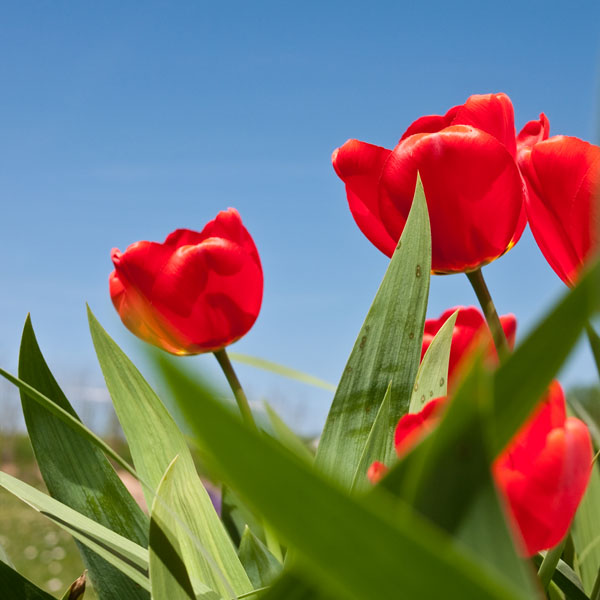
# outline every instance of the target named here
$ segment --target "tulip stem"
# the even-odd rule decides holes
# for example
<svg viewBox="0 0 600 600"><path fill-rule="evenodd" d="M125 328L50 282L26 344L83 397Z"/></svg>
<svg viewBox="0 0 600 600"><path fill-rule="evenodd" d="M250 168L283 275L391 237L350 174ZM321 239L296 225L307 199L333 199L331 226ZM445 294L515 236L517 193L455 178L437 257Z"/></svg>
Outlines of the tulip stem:
<svg viewBox="0 0 600 600"><path fill-rule="evenodd" d="M213 352L228 382L233 393L244 421L252 428L256 430L257 426L255 421L247 398L228 356L225 348Z"/></svg>
<svg viewBox="0 0 600 600"><path fill-rule="evenodd" d="M567 536L566 534L562 541L558 543L555 547L547 551L539 568L538 575L539 578L544 590L548 590L552 577L560 559L567 541Z"/></svg>
<svg viewBox="0 0 600 600"><path fill-rule="evenodd" d="M481 269L476 269L478 270L466 273L478 299L491 332L494 344L499 357L501 361L510 353L509 345L496 309L484 279Z"/></svg>

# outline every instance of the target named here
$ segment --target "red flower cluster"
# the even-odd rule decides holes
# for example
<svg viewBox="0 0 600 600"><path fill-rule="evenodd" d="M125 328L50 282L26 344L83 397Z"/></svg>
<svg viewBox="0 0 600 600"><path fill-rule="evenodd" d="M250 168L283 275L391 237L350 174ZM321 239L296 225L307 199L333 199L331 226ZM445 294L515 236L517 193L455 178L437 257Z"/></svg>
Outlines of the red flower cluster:
<svg viewBox="0 0 600 600"><path fill-rule="evenodd" d="M598 213L596 200L600 185L600 149L578 139L559 136L548 139L549 122L543 113L538 121L530 121L516 137L512 103L506 94L472 95L463 105L452 107L446 114L421 117L408 127L393 151L352 139L333 152L333 168L345 184L350 209L359 228L378 249L391 257L405 224L412 201L418 172L422 180L429 209L432 235L432 271L437 274L473 271L502 255L518 241L528 220L540 248L551 265L563 280L570 284L585 261L598 247Z"/></svg>
<svg viewBox="0 0 600 600"><path fill-rule="evenodd" d="M533 556L537 551L555 546L566 533L587 485L591 471L592 445L587 427L578 419L566 416L564 395L559 383L553 382L544 400L493 465L493 472L496 483L506 502L510 516L523 542L524 553ZM419 413L406 415L400 419L395 431L395 448L399 457L403 456L428 433L433 430L442 416L446 397L429 401ZM474 308L461 308L453 334L451 350L450 385L459 363L467 358L474 346L474 341L484 336L491 337L482 315ZM440 319L426 321L426 336L423 342L423 355L431 340L431 332L439 330L443 322L457 309L449 309ZM366 474L372 482L378 481L386 472L385 464L374 462ZM502 319L508 339L513 339L517 321L510 315Z"/></svg>
<svg viewBox="0 0 600 600"><path fill-rule="evenodd" d="M236 341L252 327L259 313L263 291L263 274L258 252L237 211L231 208L221 212L199 232L184 229L176 230L168 236L164 243L142 241L131 244L123 254L116 248L111 252L115 269L110 276L110 291L113 303L126 327L143 340L174 354L183 355L215 351Z"/></svg>

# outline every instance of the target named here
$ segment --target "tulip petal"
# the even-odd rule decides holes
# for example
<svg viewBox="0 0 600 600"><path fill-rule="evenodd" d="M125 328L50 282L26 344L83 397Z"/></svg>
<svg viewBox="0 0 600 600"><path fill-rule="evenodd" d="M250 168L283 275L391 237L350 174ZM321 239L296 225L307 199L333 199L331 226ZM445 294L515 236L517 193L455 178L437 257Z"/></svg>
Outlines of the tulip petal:
<svg viewBox="0 0 600 600"><path fill-rule="evenodd" d="M391 257L395 249L396 243L390 236L381 221L378 202L378 184L382 168L391 151L387 149L355 140L349 140L342 146L334 151L332 157L333 166L337 174L346 185L347 198L352 215L361 231L380 251Z"/></svg>
<svg viewBox="0 0 600 600"><path fill-rule="evenodd" d="M523 127L517 137L517 150L519 154L523 150L532 148L536 143L546 140L549 136L550 126L548 119L544 113L540 113L539 119L530 121Z"/></svg>
<svg viewBox="0 0 600 600"><path fill-rule="evenodd" d="M178 230L169 235L163 244L143 241L132 244L123 254L115 249L112 254L115 270L109 278L112 301L125 325L140 338L174 354L193 354L216 350L236 341L250 329L258 315L262 301L263 277L259 256L253 241L234 208L222 212L200 232L183 229Z"/></svg>
<svg viewBox="0 0 600 600"><path fill-rule="evenodd" d="M418 133L434 133L453 125L469 125L490 134L507 147L512 156L516 156L516 145L514 119L514 112L511 100L505 93L474 95L470 96L464 104L453 107L443 116L434 115L422 117L411 124L402 136L400 141Z"/></svg>
<svg viewBox="0 0 600 600"><path fill-rule="evenodd" d="M538 245L549 264L567 285L573 285L579 272L588 258L595 252L599 244L600 212L598 208L597 195L600 188L600 148L574 137L556 136L536 144L530 151L522 153L521 168L527 182L528 190L526 206L530 227Z"/></svg>
<svg viewBox="0 0 600 600"><path fill-rule="evenodd" d="M418 170L422 179L430 215L432 238L432 270L436 273L463 272L473 270L499 257L515 244L523 200L523 183L515 161L504 145L491 135L469 126L457 125L433 134L415 134L398 144L384 165L379 186L379 208L382 221L392 239L399 239L412 202Z"/></svg>

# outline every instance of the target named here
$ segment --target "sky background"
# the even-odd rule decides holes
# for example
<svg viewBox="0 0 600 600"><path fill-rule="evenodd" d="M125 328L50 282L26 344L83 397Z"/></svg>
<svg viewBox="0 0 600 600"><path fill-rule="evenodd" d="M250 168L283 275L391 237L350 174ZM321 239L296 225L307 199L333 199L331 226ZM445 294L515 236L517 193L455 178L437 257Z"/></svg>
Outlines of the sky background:
<svg viewBox="0 0 600 600"><path fill-rule="evenodd" d="M29 2L0 2L0 365L15 372L21 328L28 311L48 362L75 402L85 400L100 416L108 414L102 379L87 328L85 301L114 338L139 363L143 357L135 338L122 326L109 298L110 249L144 239L161 241L176 227L200 229L223 208L237 207L259 250L266 279L262 313L251 332L231 349L284 363L336 384L389 260L359 232L347 208L344 187L331 169L331 151L351 137L392 148L408 125L422 114L441 114L473 93L506 92L514 102L517 130L544 110L550 121L552 134L564 133L598 143L599 113L600 3L596 2L329 2ZM519 321L518 340L564 292L564 285L550 269L527 231L515 248L483 271L500 313L514 312ZM332 394L244 366L238 372L254 402L267 397L291 424L307 432L321 428ZM437 316L450 306L477 302L464 274L432 278L428 315ZM587 346L582 343L560 377L566 385L594 382L597 376ZM217 375L211 354L186 360ZM0 404L12 402L5 386L0 388Z"/></svg>

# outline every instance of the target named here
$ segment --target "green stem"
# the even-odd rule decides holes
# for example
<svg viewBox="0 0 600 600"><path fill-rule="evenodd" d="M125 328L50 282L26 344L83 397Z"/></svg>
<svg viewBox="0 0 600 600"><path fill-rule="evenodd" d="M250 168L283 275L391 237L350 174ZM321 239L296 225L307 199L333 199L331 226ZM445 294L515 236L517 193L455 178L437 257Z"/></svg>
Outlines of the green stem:
<svg viewBox="0 0 600 600"><path fill-rule="evenodd" d="M491 332L494 344L499 357L501 361L510 353L509 345L494 304L482 274L481 269L476 269L478 270L466 273L478 299Z"/></svg>
<svg viewBox="0 0 600 600"><path fill-rule="evenodd" d="M544 590L548 590L552 577L560 559L568 537L566 535L563 540L555 547L547 551L538 572L538 576L542 585Z"/></svg>
<svg viewBox="0 0 600 600"><path fill-rule="evenodd" d="M213 352L223 371L233 393L243 418L246 423L253 429L257 429L256 423L253 416L249 403L244 391L226 352L225 348Z"/></svg>
<svg viewBox="0 0 600 600"><path fill-rule="evenodd" d="M249 427L257 431L259 431L254 418L246 395L231 363L225 348L213 352L229 384L237 403L243 419ZM280 544L275 534L267 522L263 520L263 525L267 546L271 553L281 562L283 561Z"/></svg>

